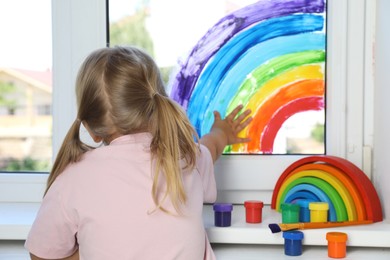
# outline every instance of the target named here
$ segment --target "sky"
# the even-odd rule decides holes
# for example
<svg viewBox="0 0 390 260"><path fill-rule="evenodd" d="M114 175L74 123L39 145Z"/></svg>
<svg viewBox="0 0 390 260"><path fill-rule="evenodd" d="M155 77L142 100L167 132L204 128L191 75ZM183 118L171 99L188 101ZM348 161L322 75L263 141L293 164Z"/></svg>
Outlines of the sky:
<svg viewBox="0 0 390 260"><path fill-rule="evenodd" d="M221 18L226 15L225 10L227 0L159 0L150 0L150 15L146 25L153 40L154 46L154 56L159 66L164 67L177 65L178 61L187 55L203 35ZM110 20L115 21L125 16L129 15L134 11L134 7L142 0L110 0ZM256 0L229 0L230 3L234 3L238 6L244 6Z"/></svg>
<svg viewBox="0 0 390 260"><path fill-rule="evenodd" d="M51 10L51 0L0 0L0 67L8 67L37 70L46 70L52 67ZM200 0L192 1L172 0L151 0L154 6L158 7L158 11L154 10L156 19L149 25L156 42L156 50L158 62L161 66L177 62L177 53L185 54L198 40L217 20L223 14L215 12L222 9L220 7L224 0ZM126 15L130 14L134 11L134 7L139 0L110 0L110 17L111 21L115 21ZM229 0L232 2L237 2L243 5L243 2L252 2L255 0ZM164 28L165 33L161 33L161 27ZM165 30L170 27L172 30ZM176 54L172 56L172 51ZM173 39L180 39L179 41Z"/></svg>
<svg viewBox="0 0 390 260"><path fill-rule="evenodd" d="M46 70L51 68L52 64L51 19L51 0L0 0L0 32L1 36L0 47L0 67L8 67L35 70Z"/></svg>

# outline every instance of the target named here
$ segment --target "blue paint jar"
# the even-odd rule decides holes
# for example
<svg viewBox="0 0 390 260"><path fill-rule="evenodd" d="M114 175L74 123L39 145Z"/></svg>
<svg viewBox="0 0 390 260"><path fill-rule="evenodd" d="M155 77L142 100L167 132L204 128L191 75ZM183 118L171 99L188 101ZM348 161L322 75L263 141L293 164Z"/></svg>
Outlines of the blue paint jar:
<svg viewBox="0 0 390 260"><path fill-rule="evenodd" d="M231 226L231 213L233 209L233 205L229 203L216 203L213 205L214 213L214 221L215 226L220 227L226 227Z"/></svg>
<svg viewBox="0 0 390 260"><path fill-rule="evenodd" d="M310 222L310 213L309 204L314 201L307 199L298 199L300 200L296 200L296 205L297 203L300 207L300 209L299 218L300 222Z"/></svg>
<svg viewBox="0 0 390 260"><path fill-rule="evenodd" d="M302 254L302 248L303 232L299 231L285 231L287 232L283 232L283 237L285 240L284 247L285 255L292 256L298 256Z"/></svg>

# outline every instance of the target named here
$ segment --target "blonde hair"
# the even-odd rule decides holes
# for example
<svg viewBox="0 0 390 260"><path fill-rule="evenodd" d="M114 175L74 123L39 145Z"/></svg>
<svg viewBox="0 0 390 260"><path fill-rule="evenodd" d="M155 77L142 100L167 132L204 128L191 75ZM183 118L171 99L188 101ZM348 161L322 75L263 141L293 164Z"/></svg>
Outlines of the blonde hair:
<svg viewBox="0 0 390 260"><path fill-rule="evenodd" d="M114 134L122 135L148 131L153 135L150 148L154 164L152 195L156 208L168 212L162 207L162 203L168 195L176 211L180 211L180 205L186 202L187 197L183 185L180 161L184 159L187 167L194 168L197 154L199 150L198 144L194 139L198 138L195 131L181 107L167 96L159 70L152 58L141 50L133 47L113 47L96 50L88 56L80 68L76 83L76 92L78 109L77 118L69 130L60 149L49 177L45 194L55 180L69 164L79 161L85 152L94 148L80 142L79 132L81 122L85 122L94 135L105 139ZM166 190L163 197L159 197L159 184L160 174L162 174L166 182Z"/></svg>

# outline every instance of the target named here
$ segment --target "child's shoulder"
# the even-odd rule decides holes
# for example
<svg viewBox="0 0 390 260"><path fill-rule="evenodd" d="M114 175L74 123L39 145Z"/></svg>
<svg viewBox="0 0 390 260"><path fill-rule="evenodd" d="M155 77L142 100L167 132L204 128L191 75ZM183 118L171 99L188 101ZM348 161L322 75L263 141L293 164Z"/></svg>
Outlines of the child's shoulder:
<svg viewBox="0 0 390 260"><path fill-rule="evenodd" d="M105 161L110 153L106 148L102 146L88 151L84 153L78 161L70 163L65 169L63 173L59 176L64 176L71 173L90 168L94 168L94 164L96 166L101 163Z"/></svg>
<svg viewBox="0 0 390 260"><path fill-rule="evenodd" d="M209 150L205 145L201 144L199 145L200 149L200 152L197 159L197 164L199 168L199 164L210 165L210 164L213 165L213 161L212 156Z"/></svg>
<svg viewBox="0 0 390 260"><path fill-rule="evenodd" d="M201 157L206 156L210 157L212 160L211 155L211 154L209 150L205 145L201 144L199 144Z"/></svg>

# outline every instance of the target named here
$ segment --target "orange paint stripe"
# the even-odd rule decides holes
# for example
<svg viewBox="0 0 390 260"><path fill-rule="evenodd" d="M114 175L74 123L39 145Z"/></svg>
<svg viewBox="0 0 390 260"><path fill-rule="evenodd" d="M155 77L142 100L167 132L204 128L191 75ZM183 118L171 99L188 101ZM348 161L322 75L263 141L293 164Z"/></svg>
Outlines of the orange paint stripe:
<svg viewBox="0 0 390 260"><path fill-rule="evenodd" d="M252 141L247 144L248 152L257 152L261 151L260 138L266 126L269 122L273 115L279 108L288 103L299 98L309 97L314 96L324 96L324 80L312 79L314 80L307 80L299 81L289 85L282 88L276 93L272 96L260 106L253 116L253 120L248 130L248 137L252 138Z"/></svg>

